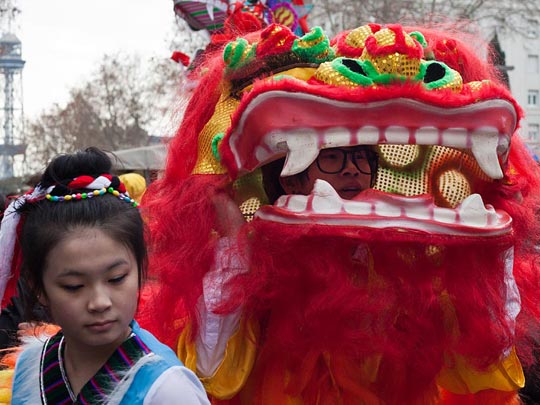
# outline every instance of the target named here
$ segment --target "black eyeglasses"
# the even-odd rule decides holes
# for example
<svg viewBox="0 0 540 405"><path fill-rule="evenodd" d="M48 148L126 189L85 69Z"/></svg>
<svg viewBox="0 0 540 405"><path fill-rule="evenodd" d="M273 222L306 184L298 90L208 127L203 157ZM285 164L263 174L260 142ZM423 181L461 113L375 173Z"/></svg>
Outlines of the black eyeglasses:
<svg viewBox="0 0 540 405"><path fill-rule="evenodd" d="M345 168L347 160L347 156L351 154L351 160L360 173L372 176L372 180L377 172L378 164L378 154L369 147L363 145L354 148L350 150L346 150L341 148L334 148L322 149L319 154L316 161L318 167L321 172L329 174L335 174L339 173Z"/></svg>

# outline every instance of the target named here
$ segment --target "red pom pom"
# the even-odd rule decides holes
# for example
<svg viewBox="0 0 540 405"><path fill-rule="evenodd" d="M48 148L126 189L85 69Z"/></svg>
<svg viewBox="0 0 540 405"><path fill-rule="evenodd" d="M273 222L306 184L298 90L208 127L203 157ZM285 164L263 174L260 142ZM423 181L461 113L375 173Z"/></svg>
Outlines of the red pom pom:
<svg viewBox="0 0 540 405"><path fill-rule="evenodd" d="M224 29L227 34L231 34L235 37L241 35L242 35L262 29L263 23L257 16L250 12L243 11L241 2L237 4L234 10L231 14L226 20L224 24Z"/></svg>
<svg viewBox="0 0 540 405"><path fill-rule="evenodd" d="M71 189L78 189L85 188L86 186L94 181L94 177L86 175L84 175L76 178L67 185Z"/></svg>
<svg viewBox="0 0 540 405"><path fill-rule="evenodd" d="M259 57L282 53L290 51L296 38L297 38L290 29L284 26L276 24L273 24L261 32L261 40L257 47L257 56Z"/></svg>
<svg viewBox="0 0 540 405"><path fill-rule="evenodd" d="M171 59L177 63L180 63L185 66L189 66L190 62L190 57L187 55L179 51L174 51L171 56Z"/></svg>

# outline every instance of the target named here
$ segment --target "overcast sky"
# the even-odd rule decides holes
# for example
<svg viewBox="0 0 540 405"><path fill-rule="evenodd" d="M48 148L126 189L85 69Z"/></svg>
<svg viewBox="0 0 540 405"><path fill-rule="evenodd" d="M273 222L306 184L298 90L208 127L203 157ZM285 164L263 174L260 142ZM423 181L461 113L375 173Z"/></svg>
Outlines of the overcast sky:
<svg viewBox="0 0 540 405"><path fill-rule="evenodd" d="M137 52L143 56L170 57L167 39L174 23L173 0L168 0L17 0L21 12L12 29L22 42L23 58L26 62L23 73L24 104L25 116L32 118L56 102L61 103L66 102L69 89L88 78L97 65L102 55L119 51ZM2 33L7 29L2 26Z"/></svg>

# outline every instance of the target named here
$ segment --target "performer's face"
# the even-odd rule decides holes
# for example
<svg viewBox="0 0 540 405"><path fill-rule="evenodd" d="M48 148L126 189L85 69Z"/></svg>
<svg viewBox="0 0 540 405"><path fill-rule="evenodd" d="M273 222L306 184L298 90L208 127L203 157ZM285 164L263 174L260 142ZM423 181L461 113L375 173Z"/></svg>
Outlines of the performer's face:
<svg viewBox="0 0 540 405"><path fill-rule="evenodd" d="M66 341L72 348L83 349L93 348L114 349L125 340L131 330L129 325L136 310L138 298L138 277L137 264L133 251L98 228L81 227L73 230L70 235L58 243L48 254L43 275L43 293L38 300L47 307L55 323L62 327Z"/></svg>
<svg viewBox="0 0 540 405"><path fill-rule="evenodd" d="M282 178L280 178L280 183L287 194L298 194L309 195L313 188L316 179L320 179L329 183L343 199L351 199L364 190L371 187L372 171L376 171L376 153L370 149L364 146L353 146L355 147L331 148L321 150L318 157L308 168L305 172L298 175Z"/></svg>

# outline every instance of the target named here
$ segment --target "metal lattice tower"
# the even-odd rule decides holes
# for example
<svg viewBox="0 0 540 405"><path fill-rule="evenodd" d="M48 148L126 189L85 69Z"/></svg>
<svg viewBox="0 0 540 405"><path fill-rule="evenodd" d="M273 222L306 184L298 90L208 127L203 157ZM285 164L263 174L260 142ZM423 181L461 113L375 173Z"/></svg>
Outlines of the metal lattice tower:
<svg viewBox="0 0 540 405"><path fill-rule="evenodd" d="M6 33L0 39L0 73L4 79L3 127L4 134L3 139L3 144L0 144L0 178L8 178L14 176L13 164L15 155L25 154L25 145L19 143L22 134L17 133L21 128L17 128L16 120L22 124L23 120L22 101L17 106L15 94L17 83L22 87L21 73L25 63L22 59L21 46L21 42L14 34Z"/></svg>

